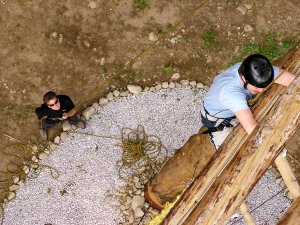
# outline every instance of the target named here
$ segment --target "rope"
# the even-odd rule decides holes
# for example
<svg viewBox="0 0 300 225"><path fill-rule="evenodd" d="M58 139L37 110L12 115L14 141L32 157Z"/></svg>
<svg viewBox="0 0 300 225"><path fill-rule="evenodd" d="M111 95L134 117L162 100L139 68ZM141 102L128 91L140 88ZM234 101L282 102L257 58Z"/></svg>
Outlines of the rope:
<svg viewBox="0 0 300 225"><path fill-rule="evenodd" d="M126 128L126 127L121 129L121 137L116 137L103 135L99 135L93 134L74 131L68 133L81 134L95 137L100 138L104 138L117 140L121 142L115 145L121 147L123 151L121 160L116 163L119 167L119 176L124 179L129 172L129 170L137 172L138 168L142 166L150 166L153 170L158 168L156 161L160 157L165 161L167 154L167 149L163 146L159 137L155 135L150 135L146 134L144 127L142 125L138 125L136 129Z"/></svg>

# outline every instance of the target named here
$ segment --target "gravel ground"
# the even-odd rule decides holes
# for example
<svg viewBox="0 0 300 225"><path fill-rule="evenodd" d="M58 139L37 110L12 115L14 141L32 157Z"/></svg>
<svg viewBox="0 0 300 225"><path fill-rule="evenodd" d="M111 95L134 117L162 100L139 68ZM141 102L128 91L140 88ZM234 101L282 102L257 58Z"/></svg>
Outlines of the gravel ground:
<svg viewBox="0 0 300 225"><path fill-rule="evenodd" d="M41 162L54 167L60 172L60 177L56 180L51 177L48 170L43 170L38 179L27 180L24 187L17 192L17 198L9 203L5 209L4 225L15 225L52 224L52 225L91 224L107 225L118 224L115 206L118 200L114 199L108 204L103 203L106 193L114 193L124 184L118 177L116 163L121 157L121 149L116 146L119 140L99 138L85 135L71 134L56 149L48 158ZM139 95L120 98L97 110L87 124L87 128L79 131L102 135L120 137L121 127L135 128L140 124L144 126L147 134L154 134L161 138L163 144L168 150L170 155L185 143L192 134L196 133L201 125L199 118L200 105L204 95L204 91L187 87L172 89L163 89L157 92L144 92ZM255 210L253 215L259 224L274 224L290 204L286 197L280 194L260 208ZM251 210L265 200L269 198L280 189L272 175L266 174L260 181L247 200ZM242 219L234 224L244 224Z"/></svg>

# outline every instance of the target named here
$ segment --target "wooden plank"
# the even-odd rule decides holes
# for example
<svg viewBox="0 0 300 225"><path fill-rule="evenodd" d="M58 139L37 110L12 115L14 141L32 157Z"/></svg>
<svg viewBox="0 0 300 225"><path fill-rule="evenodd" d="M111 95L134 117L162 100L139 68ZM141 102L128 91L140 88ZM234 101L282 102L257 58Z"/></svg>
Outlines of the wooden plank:
<svg viewBox="0 0 300 225"><path fill-rule="evenodd" d="M300 223L300 197L298 197L298 198L294 200L291 206L288 210L282 217L278 222L277 225L299 225Z"/></svg>
<svg viewBox="0 0 300 225"><path fill-rule="evenodd" d="M227 138L219 150L212 159L207 166L195 180L191 186L190 186L167 216L163 222L163 224L182 224L183 222L193 210L201 199L209 189L219 175L236 154L238 150L244 143L248 136L242 127L239 124ZM284 92L284 87L277 85L273 85L270 90L267 92L260 98L258 103L254 106L252 110L257 120L260 122L265 115ZM300 64L297 64L300 53L299 42L296 47L285 56L284 60L280 61L277 65L283 68L285 68L295 73L300 70Z"/></svg>
<svg viewBox="0 0 300 225"><path fill-rule="evenodd" d="M286 185L291 194L292 198L294 199L300 196L300 187L298 182L292 170L292 169L287 160L286 155L287 150L285 148L284 151L275 159L275 163Z"/></svg>

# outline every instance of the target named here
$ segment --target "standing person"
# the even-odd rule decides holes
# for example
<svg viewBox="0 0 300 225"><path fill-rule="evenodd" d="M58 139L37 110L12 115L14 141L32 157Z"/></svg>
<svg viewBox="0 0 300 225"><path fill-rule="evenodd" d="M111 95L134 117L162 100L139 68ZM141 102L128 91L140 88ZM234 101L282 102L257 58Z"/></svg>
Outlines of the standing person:
<svg viewBox="0 0 300 225"><path fill-rule="evenodd" d="M258 54L254 54L247 57L242 63L238 63L216 76L204 100L201 111L201 119L204 126L208 128L207 132L209 133L213 143L218 148L232 129L227 128L231 128L239 121L248 134L250 134L258 124L248 105L248 100L252 99L257 94L261 92L274 81L275 83L287 86L295 79L295 75L289 72L272 65L270 61L265 56ZM226 136L214 142L214 137L218 136L218 131L222 131L227 130Z"/></svg>
<svg viewBox="0 0 300 225"><path fill-rule="evenodd" d="M85 122L79 119L77 115L76 116L77 110L74 104L68 95L58 95L52 91L48 91L43 97L43 104L39 107L34 110L39 120L41 120L41 128L48 134L49 129L62 122L63 121L68 121L71 125L75 125L76 127L84 129L85 127Z"/></svg>

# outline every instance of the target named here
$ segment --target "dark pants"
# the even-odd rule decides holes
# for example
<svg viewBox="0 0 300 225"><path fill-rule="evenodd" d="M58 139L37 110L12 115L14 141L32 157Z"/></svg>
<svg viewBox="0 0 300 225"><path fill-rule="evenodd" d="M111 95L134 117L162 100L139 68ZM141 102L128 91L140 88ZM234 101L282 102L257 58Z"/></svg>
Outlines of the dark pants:
<svg viewBox="0 0 300 225"><path fill-rule="evenodd" d="M73 115L75 116L69 117L65 120L55 120L55 121L48 119L47 118L42 120L41 125L43 130L47 132L49 129L60 123L64 121L68 121L70 123L68 124L74 125L78 124L81 120L76 116L78 115Z"/></svg>

